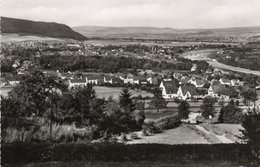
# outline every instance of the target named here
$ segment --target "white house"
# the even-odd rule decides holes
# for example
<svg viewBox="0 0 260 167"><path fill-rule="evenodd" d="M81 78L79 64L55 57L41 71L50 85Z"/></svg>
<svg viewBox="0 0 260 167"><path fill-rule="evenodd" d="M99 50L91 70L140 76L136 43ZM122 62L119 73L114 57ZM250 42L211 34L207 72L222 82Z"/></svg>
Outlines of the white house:
<svg viewBox="0 0 260 167"><path fill-rule="evenodd" d="M87 83L97 85L98 83L98 78L94 76L88 76L87 79Z"/></svg>
<svg viewBox="0 0 260 167"><path fill-rule="evenodd" d="M139 81L139 83L143 85L147 85L148 83L147 79L145 78L140 78Z"/></svg>
<svg viewBox="0 0 260 167"><path fill-rule="evenodd" d="M104 76L104 83L108 83L112 84L112 77L108 76Z"/></svg>
<svg viewBox="0 0 260 167"><path fill-rule="evenodd" d="M88 84L87 79L88 78L82 78L80 79L73 79L69 80L69 88L80 86L86 86Z"/></svg>
<svg viewBox="0 0 260 167"><path fill-rule="evenodd" d="M244 84L244 82L239 80L240 79L234 80L236 79L232 79L230 82L232 87L233 86L243 86Z"/></svg>
<svg viewBox="0 0 260 167"><path fill-rule="evenodd" d="M193 85L184 85L182 86L181 86L178 88L177 95L178 98L183 100L190 99L193 97L197 97L198 93L197 94L196 87Z"/></svg>
<svg viewBox="0 0 260 167"><path fill-rule="evenodd" d="M10 80L8 81L11 86L15 86L19 84L21 82L18 80Z"/></svg>
<svg viewBox="0 0 260 167"><path fill-rule="evenodd" d="M180 80L182 78L182 74L180 73L174 73L173 76L175 79Z"/></svg>
<svg viewBox="0 0 260 167"><path fill-rule="evenodd" d="M197 67L197 64L193 64L192 69L191 67L191 72L196 71Z"/></svg>
<svg viewBox="0 0 260 167"><path fill-rule="evenodd" d="M219 85L211 85L208 90L208 95L209 95L216 98L220 98L224 100L228 100L232 97L233 97L237 96L237 92L234 89L230 87L226 87L226 86L222 84L217 84Z"/></svg>
<svg viewBox="0 0 260 167"><path fill-rule="evenodd" d="M127 84L139 84L139 78L135 77L127 76L128 77L124 79L124 83Z"/></svg>
<svg viewBox="0 0 260 167"><path fill-rule="evenodd" d="M180 121L192 124L196 124L198 120L198 117L201 117L202 113L200 111L199 113L195 112L190 112L188 118L189 119L183 119Z"/></svg>
<svg viewBox="0 0 260 167"><path fill-rule="evenodd" d="M154 85L158 85L159 83L158 78L156 77L148 77L147 80L150 84Z"/></svg>
<svg viewBox="0 0 260 167"><path fill-rule="evenodd" d="M111 76L113 77L108 76L104 76L104 83L108 83L113 84L123 83L123 81L119 78L115 77Z"/></svg>
<svg viewBox="0 0 260 167"><path fill-rule="evenodd" d="M196 88L202 88L205 84L206 83L202 80L196 79L193 79L189 80L189 83L193 84Z"/></svg>
<svg viewBox="0 0 260 167"><path fill-rule="evenodd" d="M176 85L173 81L162 81L159 87L162 91L162 94L163 98L167 99L170 98L177 98L177 93L178 89Z"/></svg>
<svg viewBox="0 0 260 167"><path fill-rule="evenodd" d="M224 78L220 78L219 81L220 83L226 85L230 86L231 85L231 81L228 79Z"/></svg>

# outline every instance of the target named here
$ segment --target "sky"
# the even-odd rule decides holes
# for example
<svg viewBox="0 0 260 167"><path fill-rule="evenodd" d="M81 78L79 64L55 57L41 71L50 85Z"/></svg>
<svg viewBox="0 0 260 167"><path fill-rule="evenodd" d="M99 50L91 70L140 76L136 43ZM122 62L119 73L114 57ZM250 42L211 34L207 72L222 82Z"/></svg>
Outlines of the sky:
<svg viewBox="0 0 260 167"><path fill-rule="evenodd" d="M216 28L235 27L256 26L260 26L260 0L1 0L1 6L0 14L1 16L26 19L37 21L46 21L62 23L72 26L79 26L83 25L92 26L106 26L115 27L136 26L159 27L166 27L182 29L197 28Z"/></svg>

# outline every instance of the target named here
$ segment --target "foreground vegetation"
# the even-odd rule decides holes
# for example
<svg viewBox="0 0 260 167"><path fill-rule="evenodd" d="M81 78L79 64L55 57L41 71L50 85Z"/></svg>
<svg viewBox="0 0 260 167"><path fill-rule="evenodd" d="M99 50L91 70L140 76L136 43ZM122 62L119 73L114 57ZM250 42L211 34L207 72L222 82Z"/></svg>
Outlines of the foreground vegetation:
<svg viewBox="0 0 260 167"><path fill-rule="evenodd" d="M178 127L181 119L187 119L189 112L189 106L187 102L183 101L178 102L179 104L178 113L164 117L155 121L151 121L145 122L144 105L143 99L133 99L129 90L127 87L123 88L118 101L108 98L108 100L97 98L94 90L91 85L68 90L66 85L58 78L53 76L47 76L37 70L22 79L19 85L12 90L7 97L2 97L1 106L2 118L1 116L2 130L2 162L6 163L62 161L146 161L178 162L201 161L213 160L237 162L245 163L259 161L260 149L259 112L256 107L253 111L249 111L241 120L243 128L241 138L248 145L240 145L236 144L226 145L155 145L157 144L132 145L118 144L118 136L121 135L121 143L127 140L125 134L140 130L144 136L155 133L161 133L163 130ZM227 106L223 106L221 120L223 122L234 123L243 115L236 115L237 106L232 100ZM165 108L168 103L162 97L161 92L155 88L153 100L148 104L159 112ZM214 117L214 107L215 99L211 98L205 98L201 106L202 116L207 119L210 115ZM132 136L134 140L137 137Z"/></svg>
<svg viewBox="0 0 260 167"><path fill-rule="evenodd" d="M112 162L101 162L103 161L95 162L86 162L82 161L70 162L56 162L36 163L30 163L16 164L6 165L6 167L41 167L45 166L52 167L69 167L73 166L80 167L141 167L139 166L146 167L196 167L206 166L211 167L220 167L218 166L224 167L239 166L243 164L244 166L244 163L235 162L229 161L219 161L213 160L215 161L202 161L196 162L198 161L193 161L185 163L171 162L161 162L145 161L135 162L137 161Z"/></svg>
<svg viewBox="0 0 260 167"><path fill-rule="evenodd" d="M149 161L181 163L208 161L225 161L238 162L244 164L256 162L258 161L252 157L248 145L228 144L206 145L208 144L188 145L173 145L151 144L123 145L125 144L51 144L46 143L42 144L22 143L18 143L14 144L4 144L2 147L2 163L28 163L33 162L66 161L87 161L91 162L100 161L111 161L115 162L128 161Z"/></svg>

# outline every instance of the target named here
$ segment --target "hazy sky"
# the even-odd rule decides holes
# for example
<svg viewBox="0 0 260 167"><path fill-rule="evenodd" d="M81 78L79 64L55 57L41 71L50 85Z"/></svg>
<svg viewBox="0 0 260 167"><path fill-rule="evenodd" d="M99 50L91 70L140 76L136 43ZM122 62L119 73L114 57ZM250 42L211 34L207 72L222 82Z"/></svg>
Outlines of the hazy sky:
<svg viewBox="0 0 260 167"><path fill-rule="evenodd" d="M27 19L39 21L48 21L64 23L70 26L86 25L103 26L148 26L161 27L184 28L213 28L226 27L251 26L260 25L260 0L1 0L1 16Z"/></svg>

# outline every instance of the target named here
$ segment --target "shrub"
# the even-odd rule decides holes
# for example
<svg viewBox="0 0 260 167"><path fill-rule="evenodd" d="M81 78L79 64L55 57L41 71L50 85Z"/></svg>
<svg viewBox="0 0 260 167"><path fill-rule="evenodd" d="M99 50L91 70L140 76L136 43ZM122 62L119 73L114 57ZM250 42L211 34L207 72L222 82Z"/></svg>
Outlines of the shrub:
<svg viewBox="0 0 260 167"><path fill-rule="evenodd" d="M146 122L144 125L144 128L146 132L155 133L161 133L162 131L162 130L159 126L158 127L154 121L148 121L150 122Z"/></svg>
<svg viewBox="0 0 260 167"><path fill-rule="evenodd" d="M131 139L136 140L141 138L139 137L138 136L136 133L134 133L132 134L131 135Z"/></svg>
<svg viewBox="0 0 260 167"><path fill-rule="evenodd" d="M50 140L50 127L48 123L43 123L43 124L39 122L39 127L33 126L29 130L13 128L9 128L3 129L2 136L2 142L6 143L21 142L42 142ZM89 127L81 128L76 128L75 124L69 125L65 125L53 124L52 129L52 137L51 139L55 142L74 142L85 141L89 141L93 139L93 128Z"/></svg>
<svg viewBox="0 0 260 167"><path fill-rule="evenodd" d="M181 123L180 119L178 115L174 115L172 116L168 116L160 119L156 121L156 126L157 126L162 129L164 130L165 129L169 129L178 127Z"/></svg>
<svg viewBox="0 0 260 167"><path fill-rule="evenodd" d="M149 161L176 162L178 163L192 161L200 161L204 160L207 161L216 160L248 163L253 161L250 155L250 150L247 145L231 144L221 144L209 145L205 144L187 145L174 145L152 144L141 144L131 145L103 143L87 144L78 143L64 144L53 144L43 143L39 144L27 143L15 143L11 144L3 144L1 149L2 151L2 164L11 163L24 163L45 161L87 161L91 162L96 161Z"/></svg>
<svg viewBox="0 0 260 167"><path fill-rule="evenodd" d="M242 110L235 105L233 104L228 104L228 105L222 108L221 109L219 117L219 122L224 123L228 123L237 124L242 122L243 118L243 113L240 111Z"/></svg>

